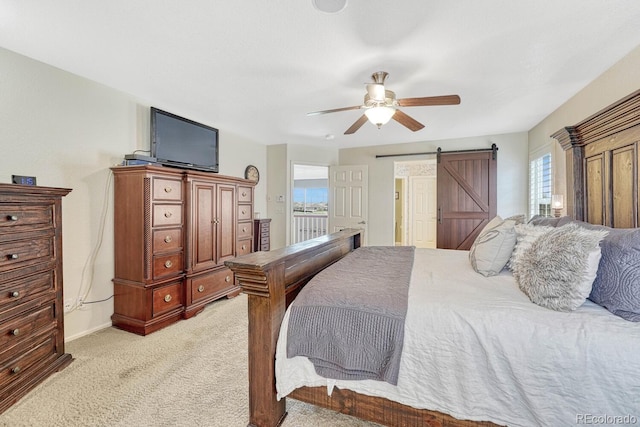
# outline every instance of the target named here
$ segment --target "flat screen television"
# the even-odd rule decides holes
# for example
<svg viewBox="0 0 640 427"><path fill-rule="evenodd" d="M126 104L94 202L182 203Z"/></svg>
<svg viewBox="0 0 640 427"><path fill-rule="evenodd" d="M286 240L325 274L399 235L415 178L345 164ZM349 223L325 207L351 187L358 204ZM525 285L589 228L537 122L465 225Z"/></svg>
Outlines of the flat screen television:
<svg viewBox="0 0 640 427"><path fill-rule="evenodd" d="M150 112L151 134L151 155L156 158L157 162L164 165L213 172L219 172L219 133L217 129L153 107L152 106Z"/></svg>

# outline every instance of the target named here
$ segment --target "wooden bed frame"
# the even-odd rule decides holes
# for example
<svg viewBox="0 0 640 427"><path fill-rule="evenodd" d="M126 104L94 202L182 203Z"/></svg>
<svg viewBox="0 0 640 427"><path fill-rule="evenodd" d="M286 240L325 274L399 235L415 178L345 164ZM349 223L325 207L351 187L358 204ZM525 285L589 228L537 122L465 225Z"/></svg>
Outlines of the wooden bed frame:
<svg viewBox="0 0 640 427"><path fill-rule="evenodd" d="M250 415L249 426L264 427L274 427L279 425L286 415L285 398L277 402L275 384L275 357L278 334L286 308L300 290L315 274L343 257L361 245L361 230L349 229L340 232L296 244L279 250L249 254L225 263L232 269L241 288L248 296L249 324L249 395ZM347 390L334 388L331 396L327 395L326 387L303 387L291 393L289 397L363 419L391 426L452 426L460 427L483 426L496 426L488 422L461 421L443 413L417 409L382 398L363 395Z"/></svg>
<svg viewBox="0 0 640 427"><path fill-rule="evenodd" d="M361 245L360 230L344 230L339 232L270 252L258 252L225 262L234 272L240 286L248 296L249 322L249 375L250 415L249 426L272 427L278 426L286 415L285 399L276 401L275 378L275 356L278 334L286 308L300 290L315 274L338 260ZM563 128L552 135L566 152L568 215L576 219L617 227L638 227L640 214L638 193L640 186L640 90L577 124ZM462 421L441 413L413 408L382 398L366 396L348 390L334 389L330 398L325 387L303 387L292 392L289 397L360 418L391 426L496 426L489 422Z"/></svg>

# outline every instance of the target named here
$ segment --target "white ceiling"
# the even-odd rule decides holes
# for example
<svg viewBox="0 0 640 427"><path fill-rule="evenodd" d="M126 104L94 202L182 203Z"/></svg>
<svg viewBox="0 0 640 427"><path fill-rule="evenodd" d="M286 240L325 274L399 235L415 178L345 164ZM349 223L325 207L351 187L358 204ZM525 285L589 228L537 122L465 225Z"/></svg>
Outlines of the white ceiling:
<svg viewBox="0 0 640 427"><path fill-rule="evenodd" d="M126 92L153 106L220 128L223 140L226 132L267 144L298 143L346 147L420 141L527 131L640 43L640 0L349 0L347 7L337 14L322 13L313 7L312 0L108 0L0 0L0 46ZM402 110L427 126L415 134L393 120L379 130L368 122L354 136L342 134L363 113L357 110L309 117L306 112L361 104L371 73L382 70L390 72L386 84L399 98L459 94L463 102L457 106L408 107ZM327 134L336 135L334 140L324 140Z"/></svg>

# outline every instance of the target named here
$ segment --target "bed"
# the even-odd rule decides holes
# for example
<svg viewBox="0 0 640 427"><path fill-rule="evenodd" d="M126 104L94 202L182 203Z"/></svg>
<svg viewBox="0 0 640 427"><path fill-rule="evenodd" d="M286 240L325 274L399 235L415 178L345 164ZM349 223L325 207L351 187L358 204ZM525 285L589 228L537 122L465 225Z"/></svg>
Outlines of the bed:
<svg viewBox="0 0 640 427"><path fill-rule="evenodd" d="M640 415L640 323L628 321L589 301L567 315L534 304L521 292L508 271L485 279L471 269L467 251L420 250L416 252L416 266L435 265L444 269L428 268L430 294L439 295L430 304L437 304L438 317L412 305L420 291L413 281L426 281L411 274L406 329L411 336L414 314L430 316L441 335L433 335L431 347L447 354L456 353L448 369L451 375L437 375L418 380L420 401L412 400L411 393L399 389L407 375L407 362L403 356L397 386L378 381L329 380L314 374L314 366L299 357L291 359L283 357L286 327L287 308L306 284L320 272L356 251L362 244L359 230L343 231L275 251L250 254L227 262L242 289L249 297L249 363L250 425L261 427L278 426L286 415L286 396L385 425L404 426L566 425L602 421L611 423L636 422ZM638 227L637 185L622 184L621 191L630 191L631 205L620 205L620 173L607 182L606 176L598 172L598 165L614 164L619 154L624 161L633 160L632 182L638 182L638 136L640 91L578 124L564 129L553 135L565 149L567 160L568 213L575 219L617 227ZM452 334L465 330L475 337L469 341L443 343L452 324L459 327ZM556 387L534 386L537 380L552 372ZM459 298L447 293L455 281L457 291L474 298ZM511 339L495 339L496 329ZM464 281L464 277L473 277L474 286ZM459 300L466 300L471 306L460 305ZM486 353L478 362L476 355Z"/></svg>

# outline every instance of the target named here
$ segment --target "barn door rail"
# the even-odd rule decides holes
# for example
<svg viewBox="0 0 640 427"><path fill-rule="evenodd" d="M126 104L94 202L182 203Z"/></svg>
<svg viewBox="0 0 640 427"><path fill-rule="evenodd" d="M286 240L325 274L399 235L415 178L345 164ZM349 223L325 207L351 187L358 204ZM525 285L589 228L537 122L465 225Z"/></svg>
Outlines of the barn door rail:
<svg viewBox="0 0 640 427"><path fill-rule="evenodd" d="M492 160L496 160L498 148L494 142L490 148L475 149L455 150L451 150L443 151L439 146L437 150L438 151L426 152L404 153L376 155L375 158L399 157L404 156L429 155L437 154L437 158L438 164L440 161L440 157L442 153L460 153L479 152L483 152L492 151Z"/></svg>

